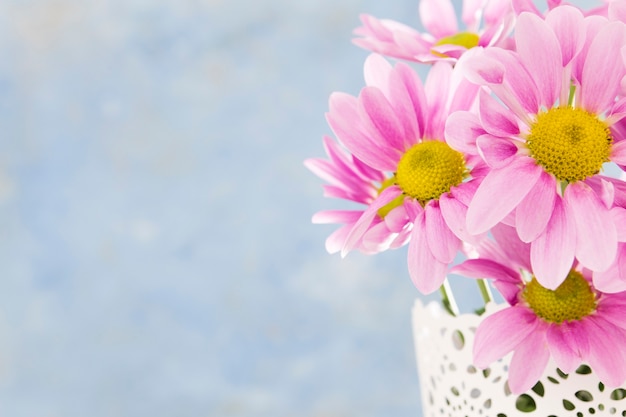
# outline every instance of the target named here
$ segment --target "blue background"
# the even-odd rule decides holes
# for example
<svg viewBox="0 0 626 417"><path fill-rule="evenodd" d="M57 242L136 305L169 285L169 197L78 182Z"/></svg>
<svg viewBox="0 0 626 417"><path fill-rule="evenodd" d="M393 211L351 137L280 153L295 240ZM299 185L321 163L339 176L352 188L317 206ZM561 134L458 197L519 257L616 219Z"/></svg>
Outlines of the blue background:
<svg viewBox="0 0 626 417"><path fill-rule="evenodd" d="M406 271L406 248L371 257L353 253L345 259L325 253L323 240L335 227L310 224L312 213L340 205L322 197L321 181L303 167L304 158L323 155L321 135L331 133L324 119L329 94L336 90L357 94L362 85L362 63L368 53L349 43L360 13L365 12L418 26L417 1L245 0L3 0L0 11L0 417L210 416L327 417L354 416L417 416L421 412L410 324L410 309L417 294ZM457 281L461 293L475 294L475 289Z"/></svg>

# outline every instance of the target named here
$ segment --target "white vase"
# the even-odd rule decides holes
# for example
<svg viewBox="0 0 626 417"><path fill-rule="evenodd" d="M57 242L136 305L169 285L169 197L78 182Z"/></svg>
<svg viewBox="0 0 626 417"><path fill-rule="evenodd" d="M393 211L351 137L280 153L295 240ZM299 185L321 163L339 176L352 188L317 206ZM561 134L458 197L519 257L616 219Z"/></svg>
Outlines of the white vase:
<svg viewBox="0 0 626 417"><path fill-rule="evenodd" d="M537 385L525 394L517 395L511 393L507 384L507 372L510 355L485 370L478 369L472 365L472 348L476 329L483 316L468 314L453 317L443 310L438 303L433 302L425 306L417 299L412 312L413 329L424 417L514 417L526 415L540 417L626 416L626 388L610 389L602 384L588 366L582 366L574 373L567 375L563 373L551 362ZM489 305L486 316L498 310L499 306Z"/></svg>

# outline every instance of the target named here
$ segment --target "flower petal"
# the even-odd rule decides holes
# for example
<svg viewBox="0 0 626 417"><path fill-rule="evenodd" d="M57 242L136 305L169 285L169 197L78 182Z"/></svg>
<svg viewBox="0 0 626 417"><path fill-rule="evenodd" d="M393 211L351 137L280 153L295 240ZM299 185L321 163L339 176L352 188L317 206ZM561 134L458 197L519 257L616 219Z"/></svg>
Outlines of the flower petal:
<svg viewBox="0 0 626 417"><path fill-rule="evenodd" d="M515 158L509 165L491 171L484 179L478 188L468 209L468 231L472 234L479 234L486 231L504 218L517 206L535 184L542 173L542 168L534 163L533 159L526 157Z"/></svg>
<svg viewBox="0 0 626 417"><path fill-rule="evenodd" d="M394 154L397 154L397 160L399 160L404 150L404 143L405 133L403 127L389 102L381 90L375 87L364 87L359 96L359 110L363 110L364 113L362 119L369 132L373 134L382 147L386 148Z"/></svg>
<svg viewBox="0 0 626 417"><path fill-rule="evenodd" d="M626 362L624 346L626 346L626 337L623 330L595 316L588 316L584 323L588 341L590 348L589 355L586 359L593 370L598 376L601 381L610 387L616 387L622 384L626 378Z"/></svg>
<svg viewBox="0 0 626 417"><path fill-rule="evenodd" d="M457 236L451 231L442 214L439 204L433 201L426 205L425 210L425 227L428 245L434 257L439 261L443 263L452 263L457 252L460 248L461 242Z"/></svg>
<svg viewBox="0 0 626 417"><path fill-rule="evenodd" d="M541 285L549 289L555 290L565 279L573 264L576 246L576 238L575 229L572 222L566 212L562 201L559 196L554 202L554 209L551 217L543 233L531 243L531 262L534 275Z"/></svg>
<svg viewBox="0 0 626 417"><path fill-rule="evenodd" d="M469 259L453 267L450 272L453 273L463 275L470 278L481 279L486 279L484 278L499 280L517 284L521 283L521 278L517 272L507 266L489 259Z"/></svg>
<svg viewBox="0 0 626 417"><path fill-rule="evenodd" d="M584 17L580 10L574 7L567 6L563 6L550 11L546 17L546 22L553 30L560 45L562 61L561 64L564 67L569 64L574 57L584 45L584 40L583 22Z"/></svg>
<svg viewBox="0 0 626 417"><path fill-rule="evenodd" d="M498 244L502 249L506 261L513 263L518 267L528 270L532 270L530 259L530 245L520 240L516 230L513 227L502 224L498 224L491 229L491 233Z"/></svg>
<svg viewBox="0 0 626 417"><path fill-rule="evenodd" d="M476 140L476 144L483 160L492 168L499 168L509 164L511 160L516 154L518 150L517 146L508 138L497 137L489 134L480 135Z"/></svg>
<svg viewBox="0 0 626 417"><path fill-rule="evenodd" d="M553 106L560 95L562 70L561 48L555 34L541 17L531 13L522 13L518 18L516 25L515 36L517 51L522 61L532 76L538 88L541 98L541 104L549 108Z"/></svg>
<svg viewBox="0 0 626 417"><path fill-rule="evenodd" d="M510 363L508 384L513 394L520 394L532 388L540 378L544 371L550 357L550 353L545 338L545 329L539 329L530 333L516 348Z"/></svg>
<svg viewBox="0 0 626 417"><path fill-rule="evenodd" d="M341 252L342 256L344 256L350 251L355 248L378 214L378 210L393 200L402 193L397 186L390 186L383 191L371 204L363 213L359 219L355 224L346 240L345 244Z"/></svg>
<svg viewBox="0 0 626 417"><path fill-rule="evenodd" d="M364 134L365 129L360 125L361 121L361 117L358 110L358 99L347 94L343 93L332 93L329 100L330 109L326 116L329 124L331 128L337 137L346 147L356 157L372 167L384 171L394 171L397 166L397 159L387 150L383 149L375 142L368 135Z"/></svg>
<svg viewBox="0 0 626 417"><path fill-rule="evenodd" d="M480 121L474 113L466 111L457 111L448 116L445 127L445 138L447 143L454 149L467 154L477 154L476 139L481 135L486 133L482 126Z"/></svg>
<svg viewBox="0 0 626 417"><path fill-rule="evenodd" d="M556 184L554 178L543 171L540 177L536 184L519 204L516 210L516 228L520 239L524 242L530 242L536 239L545 229L552 214L556 197Z"/></svg>
<svg viewBox="0 0 626 417"><path fill-rule="evenodd" d="M450 83L452 75L452 66L445 62L438 62L433 65L428 73L427 79L424 87L428 105L424 132L424 136L428 138L440 138L444 136L445 121L448 115L447 106L447 100L449 95Z"/></svg>
<svg viewBox="0 0 626 417"><path fill-rule="evenodd" d="M626 140L616 141L612 146L611 151L611 158L610 156L611 161L617 164L622 165L626 165Z"/></svg>
<svg viewBox="0 0 626 417"><path fill-rule="evenodd" d="M450 0L421 0L419 7L419 14L424 27L436 38L443 38L457 32L457 19L454 8Z"/></svg>
<svg viewBox="0 0 626 417"><path fill-rule="evenodd" d="M620 81L625 73L624 64L620 54L612 53L606 51L619 51L626 41L626 29L622 22L611 22L604 26L594 39L589 48L582 72L580 96L580 106L591 113L601 113L611 105L620 89Z"/></svg>
<svg viewBox="0 0 626 417"><path fill-rule="evenodd" d="M408 263L409 273L414 284L418 290L424 294L429 294L437 290L441 285L445 279L447 264L439 261L432 255L428 245L426 228L425 223L425 215L423 211L415 218L408 249Z"/></svg>
<svg viewBox="0 0 626 417"><path fill-rule="evenodd" d="M473 349L473 361L475 365L480 368L486 368L493 362L503 357L510 352L518 347L519 344L535 330L539 322L537 318L531 311L524 307L511 307L499 311L485 318L477 329Z"/></svg>
<svg viewBox="0 0 626 417"><path fill-rule="evenodd" d="M564 335L565 329L561 326L552 325L547 328L546 338L551 355L557 365L564 373L568 373L572 372L580 365L581 359L577 352L572 349Z"/></svg>
<svg viewBox="0 0 626 417"><path fill-rule="evenodd" d="M520 131L516 121L510 116L513 116L509 109L505 108L488 93L483 89L481 88L479 98L479 114L482 125L487 132L495 136L505 137L518 135Z"/></svg>
<svg viewBox="0 0 626 417"><path fill-rule="evenodd" d="M442 215L451 231L460 239L471 243L475 241L475 237L469 234L466 228L467 206L456 198L450 193L445 193L440 197L439 202Z"/></svg>
<svg viewBox="0 0 626 417"><path fill-rule="evenodd" d="M364 78L367 86L373 86L379 89L389 98L389 79L392 69L391 64L379 54L370 54L365 61L364 66Z"/></svg>
<svg viewBox="0 0 626 417"><path fill-rule="evenodd" d="M617 231L609 210L591 188L582 182L567 185L564 195L565 208L568 215L574 220L576 229L576 257L584 266L594 271L602 271L609 267L615 258L617 249Z"/></svg>

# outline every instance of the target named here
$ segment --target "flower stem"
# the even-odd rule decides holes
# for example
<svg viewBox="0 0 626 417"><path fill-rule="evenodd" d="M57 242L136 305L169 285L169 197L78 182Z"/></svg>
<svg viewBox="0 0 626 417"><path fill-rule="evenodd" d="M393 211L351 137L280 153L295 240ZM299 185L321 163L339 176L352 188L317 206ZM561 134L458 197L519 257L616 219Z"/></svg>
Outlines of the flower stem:
<svg viewBox="0 0 626 417"><path fill-rule="evenodd" d="M478 279L477 282L481 295L485 304L485 305L492 301L493 301L491 290L488 283L486 279Z"/></svg>
<svg viewBox="0 0 626 417"><path fill-rule="evenodd" d="M446 277L443 283L440 287L440 291L442 296L442 303L446 311L453 316L457 316L459 314L459 310L453 295L451 288Z"/></svg>

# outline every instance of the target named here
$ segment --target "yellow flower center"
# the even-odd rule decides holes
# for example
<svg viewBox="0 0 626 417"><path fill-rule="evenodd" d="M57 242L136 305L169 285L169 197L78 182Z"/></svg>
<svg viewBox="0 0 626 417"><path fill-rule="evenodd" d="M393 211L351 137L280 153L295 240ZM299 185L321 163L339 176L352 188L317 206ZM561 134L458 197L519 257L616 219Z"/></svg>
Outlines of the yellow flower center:
<svg viewBox="0 0 626 417"><path fill-rule="evenodd" d="M460 152L454 150L444 142L433 140L419 143L410 148L401 158L396 173L396 182L403 192L424 204L430 200L439 198L442 194L450 191L451 187L459 185L467 175L467 170L463 156Z"/></svg>
<svg viewBox="0 0 626 417"><path fill-rule="evenodd" d="M462 46L468 49L478 46L480 38L477 34L469 32L459 32L459 33L443 38L436 42L434 46L445 45L455 45ZM442 57L446 57L446 55L435 51L432 51L433 54Z"/></svg>
<svg viewBox="0 0 626 417"><path fill-rule="evenodd" d="M561 285L555 290L549 290L540 285L534 277L526 286L523 291L522 296L530 308L540 317L549 322L557 323L561 323L565 321L574 321L579 320L595 311L596 303L595 295L586 279L578 271L572 270Z"/></svg>
<svg viewBox="0 0 626 417"><path fill-rule="evenodd" d="M393 200L378 210L378 213L381 218L383 218L391 211L395 208L403 204L405 196L401 194ZM383 182L378 190L378 195L380 195L385 189L394 184L396 180L395 176L394 176L387 179Z"/></svg>
<svg viewBox="0 0 626 417"><path fill-rule="evenodd" d="M612 137L608 126L594 115L582 109L569 107L557 107L537 115L536 121L532 125L526 141L531 156L548 172L554 175L558 180L569 183L582 180L599 172L603 163L608 162L611 150Z"/></svg>

